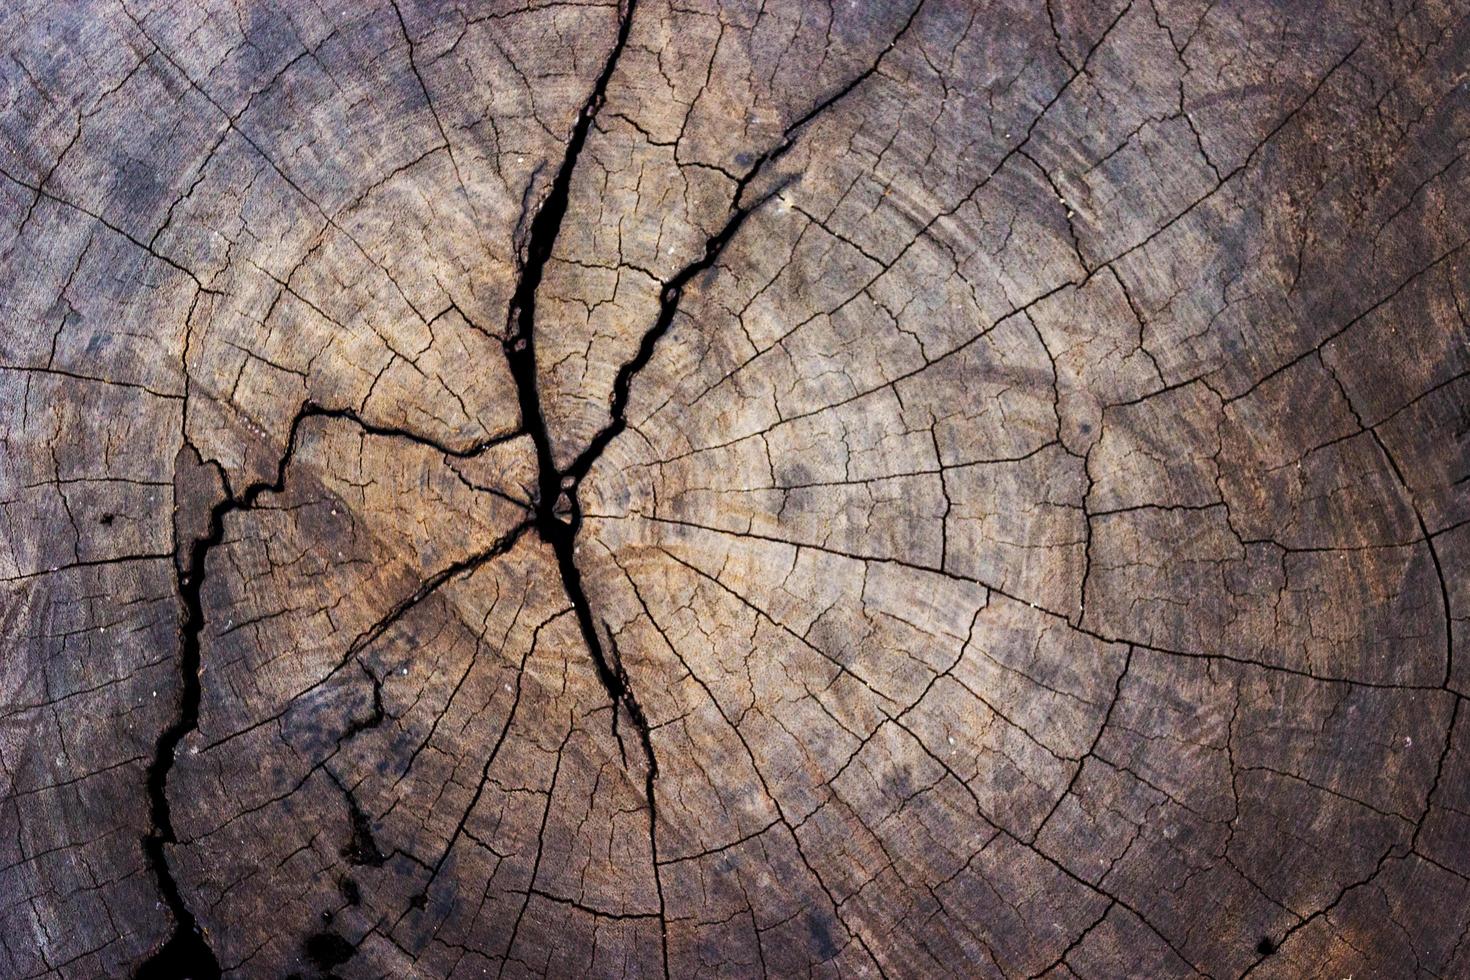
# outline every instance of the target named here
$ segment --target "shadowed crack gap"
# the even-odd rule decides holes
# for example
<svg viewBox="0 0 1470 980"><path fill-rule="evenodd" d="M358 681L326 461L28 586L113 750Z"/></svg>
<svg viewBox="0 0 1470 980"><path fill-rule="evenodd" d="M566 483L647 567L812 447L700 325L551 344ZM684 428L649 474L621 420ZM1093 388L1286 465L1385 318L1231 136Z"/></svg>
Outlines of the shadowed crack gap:
<svg viewBox="0 0 1470 980"><path fill-rule="evenodd" d="M287 469L296 448L302 422L313 417L350 419L371 434L402 436L460 458L472 456L490 446L522 434L531 436L538 473L533 518L490 550L498 554L531 526L552 547L565 591L600 680L613 704L612 725L625 766L628 760L618 725L620 710L628 712L647 760L645 780L653 864L658 865L654 783L659 773L647 718L631 686L610 631L613 660L608 660L575 559L576 539L582 520L577 488L611 442L624 431L632 381L649 363L657 345L674 322L685 287L712 267L748 216L785 188L784 181L751 205L741 205L744 192L766 166L786 154L800 130L870 77L912 24L923 3L918 4L874 64L789 126L776 146L762 154L737 183L726 223L706 240L703 253L663 283L655 322L643 335L635 355L620 367L614 380L609 421L564 470L556 466L540 402L535 357L536 296L568 208L572 175L628 39L637 0L627 0L621 12L616 40L573 127L563 159L548 192L530 223L516 286L509 306L505 356L516 387L522 423L518 429L457 451L403 430L370 425L350 409L329 409L307 402L296 415L274 479L253 484L236 496L220 470L224 497L211 507L206 533L190 543L187 560L175 568L184 614L181 632L181 703L178 719L160 734L147 780L154 831L144 841L146 855L175 922L174 934L137 972L136 977L219 977L221 967L181 895L166 859L166 844L177 843L165 786L179 744L197 727L200 704L200 636L204 623L202 592L208 553L222 541L225 516L251 507L262 493L283 491ZM348 792L355 830L367 821ZM667 935L662 955L668 976Z"/></svg>
<svg viewBox="0 0 1470 980"><path fill-rule="evenodd" d="M613 731L617 735L619 709L626 710L638 732L647 759L650 782L657 770L645 714L622 675L611 667L605 654L575 560L575 539L581 523L574 479L565 479L555 464L549 434L542 412L537 381L535 342L536 297L568 207L573 172L597 114L605 100L607 88L629 36L636 0L629 0L621 13L617 37L591 92L574 124L563 159L548 193L531 221L516 286L509 308L507 335L504 345L508 366L516 387L523 429L531 436L537 463L537 491L535 501L535 529L553 550L567 597L573 606L581 632L600 679L613 704Z"/></svg>
<svg viewBox="0 0 1470 980"><path fill-rule="evenodd" d="M224 499L211 506L206 533L191 542L185 562L175 562L179 596L183 605L180 652L180 705L178 719L159 735L146 781L153 831L143 839L144 852L174 922L174 931L164 945L139 967L135 975L140 980L171 977L216 978L222 974L217 960L181 894L177 882L167 865L166 846L177 842L165 786L178 748L184 737L197 728L201 696L200 671L200 634L205 623L201 597L206 559L211 548L222 540L224 516L239 505L226 491Z"/></svg>
<svg viewBox="0 0 1470 980"><path fill-rule="evenodd" d="M443 446L408 431L369 424L351 409L334 409L309 402L303 405L292 420L285 448L272 479L251 484L237 495L231 491L226 474L214 463L224 494L210 508L205 532L190 542L186 556L174 560L177 586L184 613L180 627L180 705L177 719L160 734L146 776L152 831L143 840L143 851L174 922L174 931L165 942L134 974L140 980L186 976L198 980L221 976L219 963L186 903L167 863L166 846L177 842L166 785L180 744L198 725L201 696L201 635L205 622L202 598L208 555L224 538L224 520L229 514L250 509L263 494L281 492L305 422L314 418L349 420L370 434L406 438L455 457L468 457L520 433L492 437L463 449ZM496 555L510 546L502 540L484 554ZM512 542L525 528L524 524L506 537Z"/></svg>
<svg viewBox="0 0 1470 980"><path fill-rule="evenodd" d="M319 416L352 418L356 415L307 404L296 414L273 480L254 483L237 496L231 492L226 474L216 464L224 495L211 506L205 533L191 541L185 560L175 562L178 591L184 612L180 630L180 706L177 720L159 735L146 781L153 831L144 838L144 852L174 922L174 933L134 974L139 979L187 976L199 980L222 975L218 961L184 900L167 862L166 845L177 843L166 787L178 747L186 736L197 729L201 698L201 634L205 621L202 600L208 554L223 540L225 517L233 512L249 509L263 493L283 490L289 465L297 447L301 427L306 419Z"/></svg>
<svg viewBox="0 0 1470 980"><path fill-rule="evenodd" d="M180 705L178 719L160 734L146 779L153 830L144 840L144 850L175 924L173 934L158 951L138 968L137 979L172 977L211 978L221 976L218 961L184 900L167 862L166 845L178 843L167 793L167 781L182 739L197 729L201 699L201 634L205 622L202 594L209 551L223 540L225 516L249 508L262 493L283 489L289 462L296 448L301 424L310 415L304 407L293 422L286 450L278 462L275 480L253 484L237 496L230 491L226 474L216 466L224 494L210 509L205 533L191 541L185 561L176 563L178 590L183 609L180 649Z"/></svg>
<svg viewBox="0 0 1470 980"><path fill-rule="evenodd" d="M621 19L618 38L593 90L576 120L565 155L550 189L531 222L517 284L511 300L504 351L516 386L523 429L533 441L538 471L535 525L541 537L553 548L565 588L601 680L615 707L625 709L636 726L653 776L657 770L644 715L621 666L615 668L606 655L575 561L575 540L583 521L577 488L611 442L627 428L626 412L634 379L650 361L658 343L672 325L686 286L712 267L746 219L782 189L784 182L749 206L740 206L740 196L764 165L780 157L791 145L794 132L818 113L814 110L789 129L776 149L765 153L738 183L729 218L717 232L707 238L702 254L662 284L658 312L652 326L644 333L634 356L618 368L610 401L610 420L564 470L556 465L540 401L537 379L535 341L536 295L568 209L572 176L592 125L605 100L606 90L628 36L636 0L630 0ZM871 69L818 107L830 106L870 73ZM618 728L618 711L613 712L614 733Z"/></svg>
<svg viewBox="0 0 1470 980"><path fill-rule="evenodd" d="M789 126L776 146L764 152L737 182L725 224L706 240L702 254L661 284L658 313L633 356L616 372L609 404L610 419L564 470L557 467L539 396L535 350L536 296L568 210L572 176L592 125L605 100L607 88L628 38L636 0L629 0L622 12L617 39L597 80L574 125L566 151L548 193L532 218L510 307L504 351L518 394L522 430L532 438L537 464L537 488L534 523L539 534L553 549L567 598L572 604L584 642L612 706L612 728L625 767L628 761L619 728L620 711L626 711L635 728L646 759L645 794L649 811L650 846L662 922L665 903L658 875L657 815L654 786L659 772L647 718L632 688L611 630L602 624L612 650L611 660L604 648L576 560L576 539L582 523L578 487L611 442L627 428L626 414L634 378L649 364L658 343L673 324L685 287L713 266L748 216L782 191L790 179L782 181L751 205L741 204L745 192L767 165L782 157L795 142L796 134L825 110L840 101L871 75L912 25L924 0L913 8L903 26L871 66ZM669 975L666 927L661 932L664 974Z"/></svg>

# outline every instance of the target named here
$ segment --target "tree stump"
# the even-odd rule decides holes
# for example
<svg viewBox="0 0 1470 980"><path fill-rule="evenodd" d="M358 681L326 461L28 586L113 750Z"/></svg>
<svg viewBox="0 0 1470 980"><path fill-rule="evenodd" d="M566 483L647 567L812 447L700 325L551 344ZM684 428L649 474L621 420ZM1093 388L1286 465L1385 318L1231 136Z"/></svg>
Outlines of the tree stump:
<svg viewBox="0 0 1470 980"><path fill-rule="evenodd" d="M0 667L0 976L199 977L1433 977L1470 976L1470 529L1469 24L1463 4L1156 0L769 0L318 3L314 0L19 0L3 20L4 327L0 334L3 663Z"/></svg>

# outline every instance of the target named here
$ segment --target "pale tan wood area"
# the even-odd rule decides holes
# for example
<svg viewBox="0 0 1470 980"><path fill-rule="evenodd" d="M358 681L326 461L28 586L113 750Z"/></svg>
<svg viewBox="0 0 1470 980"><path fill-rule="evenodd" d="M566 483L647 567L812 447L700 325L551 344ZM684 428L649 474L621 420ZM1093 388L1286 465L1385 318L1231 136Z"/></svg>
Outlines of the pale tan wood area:
<svg viewBox="0 0 1470 980"><path fill-rule="evenodd" d="M0 432L0 977L118 977L1470 977L1470 252L1470 11L1460 2L812 0L395 0L19 0L0 11Z"/></svg>

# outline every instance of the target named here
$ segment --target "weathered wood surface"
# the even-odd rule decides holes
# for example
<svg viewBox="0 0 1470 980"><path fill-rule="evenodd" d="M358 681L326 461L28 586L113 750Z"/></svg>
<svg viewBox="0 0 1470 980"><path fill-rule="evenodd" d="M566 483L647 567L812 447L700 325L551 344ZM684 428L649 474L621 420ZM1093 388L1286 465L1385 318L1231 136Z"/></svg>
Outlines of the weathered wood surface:
<svg viewBox="0 0 1470 980"><path fill-rule="evenodd" d="M21 0L1 12L1 337L0 976L470 976L1470 977L1470 373L1467 264L1470 29L1463 3L1146 0L591 3Z"/></svg>

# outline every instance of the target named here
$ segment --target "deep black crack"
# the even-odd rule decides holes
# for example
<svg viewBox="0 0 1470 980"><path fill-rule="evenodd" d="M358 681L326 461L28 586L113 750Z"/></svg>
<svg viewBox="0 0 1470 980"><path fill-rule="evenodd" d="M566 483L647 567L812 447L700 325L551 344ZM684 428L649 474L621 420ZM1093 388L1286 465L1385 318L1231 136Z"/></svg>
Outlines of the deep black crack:
<svg viewBox="0 0 1470 980"><path fill-rule="evenodd" d="M723 227L707 239L701 256L681 269L663 285L660 294L660 307L653 326L645 333L633 358L621 365L615 377L610 404L611 421L596 433L585 448L560 475L560 484L567 492L575 512L575 490L610 443L627 428L626 413L633 380L649 362L659 341L672 325L685 287L701 274L710 269L748 216L771 196L767 195L748 207L736 206Z"/></svg>
<svg viewBox="0 0 1470 980"><path fill-rule="evenodd" d="M911 12L905 24L871 66L789 126L778 143L759 156L736 183L728 218L720 229L707 238L702 253L661 285L658 311L650 328L644 332L634 356L619 367L612 386L608 421L565 468L557 467L539 396L535 348L536 295L568 209L572 176L628 37L636 0L629 0L622 14L617 40L573 128L564 157L548 192L531 221L518 280L509 308L505 353L518 395L522 430L533 439L538 471L533 526L554 552L564 588L599 678L613 706L612 726L625 766L627 761L618 727L621 711L631 719L646 759L645 792L649 815L649 839L662 920L665 901L658 875L658 826L654 784L659 773L648 720L631 686L612 631L603 626L612 655L605 650L576 561L576 540L583 521L577 489L611 442L626 430L632 382L651 360L657 345L674 323L685 288L713 266L747 218L785 187L784 180L752 204L741 203L747 189L767 166L787 153L800 130L870 77L914 21L923 0ZM669 976L667 930L660 930L665 975Z"/></svg>
<svg viewBox="0 0 1470 980"><path fill-rule="evenodd" d="M702 254L663 283L655 323L643 334L635 355L617 370L610 400L610 419L565 468L558 467L540 402L535 352L536 296L568 209L573 172L596 117L605 102L606 90L628 38L636 0L629 0L621 18L617 40L572 130L564 156L550 188L530 224L518 281L510 304L505 352L517 390L523 430L533 439L538 470L534 525L542 539L552 547L564 587L600 679L614 707L612 727L617 735L620 713L625 711L635 727L647 761L649 805L653 806L652 783L658 773L647 721L620 660L608 658L575 559L577 536L583 522L577 488L608 446L627 427L626 412L634 379L650 361L657 345L673 323L685 288L701 274L710 269L748 216L770 198L769 194L749 206L741 206L740 195L765 164L781 156L791 144L793 133L820 110L814 110L792 127L777 147L763 155L738 183L727 222L706 240ZM820 105L822 109L850 91L869 71Z"/></svg>
<svg viewBox="0 0 1470 980"><path fill-rule="evenodd" d="M224 516L239 506L227 491L223 499L212 505L205 534L193 540L184 559L175 561L178 589L183 608L180 651L181 688L179 714L174 723L159 734L146 782L153 831L143 839L144 852L175 924L172 936L135 973L136 978L218 978L221 974L219 963L183 898L176 880L167 863L166 846L177 843L166 786L179 743L197 727L201 696L200 671L200 635L205 621L201 597L208 551L222 540Z"/></svg>
<svg viewBox="0 0 1470 980"><path fill-rule="evenodd" d="M620 21L617 38L592 91L576 119L564 157L545 198L531 222L515 290L509 308L505 355L517 390L522 428L532 438L538 471L534 526L542 539L552 547L566 594L574 609L579 627L600 679L613 705L613 727L616 734L620 711L626 711L637 730L648 763L650 786L657 769L645 716L621 669L613 669L605 653L575 559L575 541L582 522L574 477L567 477L557 468L539 397L535 347L536 296L567 211L573 172L597 114L605 100L606 90L628 38L636 0L628 0Z"/></svg>
<svg viewBox="0 0 1470 980"><path fill-rule="evenodd" d="M202 590L209 551L222 541L226 515L250 508L261 494L282 491L303 421L316 417L350 419L370 434L404 437L458 458L470 457L497 443L524 434L532 438L538 473L532 517L485 554L500 554L530 527L552 548L564 588L597 674L613 706L612 727L626 766L618 718L626 711L646 758L645 792L649 808L652 861L657 867L657 819L653 784L659 772L651 741L651 729L608 630L611 659L604 648L576 560L576 539L583 521L577 489L610 443L627 428L626 414L633 380L649 364L658 343L672 326L685 288L712 267L748 216L782 189L784 182L750 205L741 204L745 191L766 166L787 153L800 130L868 78L907 31L923 4L922 0L874 64L789 126L777 144L762 154L737 181L727 222L706 240L703 253L662 284L655 323L643 334L635 355L620 367L613 382L608 421L566 468L557 467L540 402L535 353L536 296L568 209L572 176L627 41L637 0L628 0L622 9L616 41L573 127L561 164L527 231L517 283L510 303L504 351L517 392L521 423L517 430L459 449L444 446L409 431L372 425L350 409L331 409L307 402L297 413L273 480L255 483L234 495L220 470L225 494L210 509L206 533L191 542L186 559L175 563L183 614L181 633L181 700L178 719L160 735L146 778L154 831L144 839L145 853L176 926L172 937L136 972L135 977L219 977L221 968L167 864L166 845L177 843L165 786L179 745L198 725L201 691ZM356 863L377 864L381 859L366 816L347 792L354 832L349 856L366 858ZM325 956L311 956L322 966L342 953L330 933L311 937ZM665 935L664 966L668 969Z"/></svg>
<svg viewBox="0 0 1470 980"><path fill-rule="evenodd" d="M183 899L178 884L167 862L167 846L178 843L166 787L179 745L198 725L201 696L201 635L205 622L202 595L209 552L223 540L225 518L232 513L250 509L263 494L281 492L305 422L314 418L350 420L370 434L406 438L456 457L471 456L517 433L489 438L466 448L445 447L408 431L369 424L350 409L334 409L307 402L299 409L290 426L287 444L272 479L253 483L238 494L231 492L225 473L215 466L225 493L210 508L204 533L190 541L187 551L176 556L175 571L183 614L180 629L180 704L177 719L160 734L145 778L153 831L142 840L145 856L175 924L172 936L135 972L135 978L212 978L221 976L220 966L194 916Z"/></svg>

